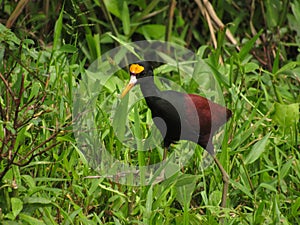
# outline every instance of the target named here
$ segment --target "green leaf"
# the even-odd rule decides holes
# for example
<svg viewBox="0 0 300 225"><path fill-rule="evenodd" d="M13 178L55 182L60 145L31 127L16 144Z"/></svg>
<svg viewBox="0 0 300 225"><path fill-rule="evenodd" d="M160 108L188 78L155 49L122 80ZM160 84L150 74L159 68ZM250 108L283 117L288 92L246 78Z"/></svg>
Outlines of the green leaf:
<svg viewBox="0 0 300 225"><path fill-rule="evenodd" d="M89 51L88 52L86 55L88 56L89 60L91 60L93 61L101 57L101 50L100 35L98 34L86 34L86 39L88 46Z"/></svg>
<svg viewBox="0 0 300 225"><path fill-rule="evenodd" d="M266 21L269 28L272 28L277 26L279 19L280 11L280 7L281 5L279 0L266 0L264 4L266 8Z"/></svg>
<svg viewBox="0 0 300 225"><path fill-rule="evenodd" d="M196 55L198 60L199 59L203 59L205 55L205 53L207 50L209 46L207 45L203 45L199 47L199 50L198 48Z"/></svg>
<svg viewBox="0 0 300 225"><path fill-rule="evenodd" d="M177 195L176 198L180 203L183 207L189 205L191 200L192 194L193 192L197 181L196 176L187 174L182 174L177 181L175 186L177 191Z"/></svg>
<svg viewBox="0 0 300 225"><path fill-rule="evenodd" d="M157 24L146 24L148 25L144 25L137 29L137 32L143 35L144 35L145 38L148 39L162 40L165 36L166 29L165 25Z"/></svg>
<svg viewBox="0 0 300 225"><path fill-rule="evenodd" d="M24 183L25 184L31 189L36 187L35 182L35 180L31 177L33 176L27 175L22 175L22 179Z"/></svg>
<svg viewBox="0 0 300 225"><path fill-rule="evenodd" d="M300 213L300 197L298 197L293 203L291 206L292 215L295 217L298 217L299 219Z"/></svg>
<svg viewBox="0 0 300 225"><path fill-rule="evenodd" d="M134 104L134 123L133 127L134 131L134 135L136 138L138 143L143 137L142 132L142 129L140 121L140 116L138 106L138 104ZM138 149L140 149L139 147Z"/></svg>
<svg viewBox="0 0 300 225"><path fill-rule="evenodd" d="M215 190L210 194L209 198L211 205L216 205L220 204L222 196L222 192L219 190Z"/></svg>
<svg viewBox="0 0 300 225"><path fill-rule="evenodd" d="M288 173L291 167L294 160L295 159L291 159L289 160L284 164L280 170L280 174L278 175L280 175L280 179L284 179L284 178Z"/></svg>
<svg viewBox="0 0 300 225"><path fill-rule="evenodd" d="M152 184L149 188L148 192L147 193L145 208L144 216L142 217L144 217L143 222L146 224L150 224L149 218L151 217L152 211L152 205L154 201L153 200L153 186Z"/></svg>
<svg viewBox="0 0 300 225"><path fill-rule="evenodd" d="M295 1L290 3L293 14L289 14L287 15L289 23L290 28L296 32L297 32L296 39L296 43L299 43L300 39L300 1Z"/></svg>
<svg viewBox="0 0 300 225"><path fill-rule="evenodd" d="M259 37L262 34L263 30L260 30L257 34L244 45L241 49L238 55L239 55L240 60L243 61L247 55L253 47L256 41Z"/></svg>
<svg viewBox="0 0 300 225"><path fill-rule="evenodd" d="M224 85L225 87L229 88L229 85L228 80L223 74L219 72L218 68L214 65L210 63L207 64L210 66L210 67L214 75L214 76L219 83Z"/></svg>
<svg viewBox="0 0 300 225"><path fill-rule="evenodd" d="M55 24L54 33L53 46L53 50L58 50L59 46L60 48L61 42L61 38L60 40L61 34L61 33L63 25L63 17L64 9L62 8L59 16Z"/></svg>
<svg viewBox="0 0 300 225"><path fill-rule="evenodd" d="M24 224L31 224L40 225L44 225L46 224L42 221L28 215L23 213L22 212L19 216L21 221L28 222Z"/></svg>
<svg viewBox="0 0 300 225"><path fill-rule="evenodd" d="M128 112L127 113L128 107L129 94L127 94L120 102L120 103L116 110L112 124L113 128L116 133L116 136L120 139L118 140L122 142L125 135L126 127L126 123Z"/></svg>
<svg viewBox="0 0 300 225"><path fill-rule="evenodd" d="M112 39L116 40L119 44L131 53L135 55L138 59L142 59L142 57L137 54L139 53L136 53L135 48L134 49L133 45L130 44L111 34L112 33L107 33L107 35L109 35Z"/></svg>
<svg viewBox="0 0 300 225"><path fill-rule="evenodd" d="M274 73L274 74L278 71L279 67L280 58L280 54L279 49L276 53L276 56L273 63L272 73Z"/></svg>
<svg viewBox="0 0 300 225"><path fill-rule="evenodd" d="M18 216L18 214L22 211L23 207L23 202L18 198L11 197L13 198L11 198L11 202L12 212L14 217Z"/></svg>
<svg viewBox="0 0 300 225"><path fill-rule="evenodd" d="M296 66L300 65L300 63L298 62L293 61L295 62L290 62L282 67L278 70L277 69L276 74L280 74L285 73L290 70L294 69Z"/></svg>
<svg viewBox="0 0 300 225"><path fill-rule="evenodd" d="M259 69L259 65L256 63L250 62L246 64L245 65L245 73L253 72L258 69Z"/></svg>
<svg viewBox="0 0 300 225"><path fill-rule="evenodd" d="M29 98L30 99L34 98L32 97L37 97L39 93L40 87L41 89L41 84L38 82L33 82L32 87L31 85L31 90Z"/></svg>
<svg viewBox="0 0 300 225"><path fill-rule="evenodd" d="M18 133L17 131L17 136L16 141L14 145L16 149L22 146L24 146L24 141L27 135L26 136L27 130L26 132L27 128L27 127L24 126Z"/></svg>
<svg viewBox="0 0 300 225"><path fill-rule="evenodd" d="M24 203L29 204L51 204L51 200L45 198L39 197L26 197L28 198L24 198Z"/></svg>
<svg viewBox="0 0 300 225"><path fill-rule="evenodd" d="M103 189L116 194L116 196L120 196L125 198L128 199L128 197L123 193L108 186L103 185L99 183L99 185L98 183L99 187Z"/></svg>
<svg viewBox="0 0 300 225"><path fill-rule="evenodd" d="M273 119L275 123L281 127L281 129L285 130L289 130L290 128L295 126L299 121L299 103L296 103L288 105L285 104L275 103L275 114L273 115Z"/></svg>
<svg viewBox="0 0 300 225"><path fill-rule="evenodd" d="M261 201L263 202L260 202L258 207L256 211L255 210L254 219L254 224L263 224L263 222L265 218L263 215L263 213L265 209L265 203L266 205L265 201Z"/></svg>
<svg viewBox="0 0 300 225"><path fill-rule="evenodd" d="M265 183L261 183L258 188L261 188L259 187L263 188L268 189L266 190L272 191L276 193L277 193L277 189L273 186L271 184Z"/></svg>
<svg viewBox="0 0 300 225"><path fill-rule="evenodd" d="M134 104L134 125L133 123L134 134L136 141L138 152L138 160L139 166L142 167L146 165L145 160L145 155L144 151L141 151L143 147L142 142L142 137L143 137L142 133L142 129L140 121L140 116L138 106L138 104ZM143 177L144 179L144 170L141 168L141 178L144 183Z"/></svg>
<svg viewBox="0 0 300 225"><path fill-rule="evenodd" d="M247 187L241 184L240 183L233 180L230 180L230 184L231 183L237 188L241 191L245 193L246 195L252 199L253 199L253 195L251 194L251 190L249 189L247 189Z"/></svg>
<svg viewBox="0 0 300 225"><path fill-rule="evenodd" d="M127 35L130 33L130 16L127 2L125 1L123 2L122 13L122 21L124 34Z"/></svg>
<svg viewBox="0 0 300 225"><path fill-rule="evenodd" d="M110 13L111 13L120 19L121 19L121 10L120 10L122 6L122 1L116 0L104 0L105 5Z"/></svg>
<svg viewBox="0 0 300 225"><path fill-rule="evenodd" d="M263 138L253 145L253 146L250 152L246 158L245 160L245 164L250 164L256 161L261 155L263 153L268 142L269 136L270 138L270 133Z"/></svg>
<svg viewBox="0 0 300 225"><path fill-rule="evenodd" d="M62 48L59 49L61 52L74 54L75 53L79 50L74 46L70 44L66 44L60 47Z"/></svg>
<svg viewBox="0 0 300 225"><path fill-rule="evenodd" d="M21 41L17 37L12 31L2 24L0 22L0 42L5 42L9 44L11 48L14 47L19 46Z"/></svg>

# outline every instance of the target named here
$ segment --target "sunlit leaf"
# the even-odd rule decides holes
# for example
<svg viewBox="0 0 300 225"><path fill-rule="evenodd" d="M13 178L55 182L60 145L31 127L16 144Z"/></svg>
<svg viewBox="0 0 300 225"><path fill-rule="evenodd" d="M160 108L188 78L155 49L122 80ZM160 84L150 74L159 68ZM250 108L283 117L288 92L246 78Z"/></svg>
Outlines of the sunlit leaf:
<svg viewBox="0 0 300 225"><path fill-rule="evenodd" d="M22 200L18 199L20 198L13 198L15 197L11 198L11 203L13 216L15 217L21 212L23 208L23 204Z"/></svg>
<svg viewBox="0 0 300 225"><path fill-rule="evenodd" d="M275 108L273 118L274 122L279 125L281 129L285 130L290 129L290 128L295 126L299 121L299 104L297 103L287 105L285 104L275 103Z"/></svg>
<svg viewBox="0 0 300 225"><path fill-rule="evenodd" d="M247 156L245 160L245 164L250 164L256 161L261 155L265 150L266 146L268 142L269 136L270 138L270 133L268 134L260 140L254 144L250 152Z"/></svg>

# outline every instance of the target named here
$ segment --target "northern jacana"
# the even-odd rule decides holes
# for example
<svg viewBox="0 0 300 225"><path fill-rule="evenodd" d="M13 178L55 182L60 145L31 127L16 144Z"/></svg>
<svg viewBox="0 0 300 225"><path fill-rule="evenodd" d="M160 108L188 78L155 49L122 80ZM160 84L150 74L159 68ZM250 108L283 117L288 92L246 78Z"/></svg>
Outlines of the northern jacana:
<svg viewBox="0 0 300 225"><path fill-rule="evenodd" d="M193 94L188 94L170 90L166 91L162 91L157 88L154 82L153 69L149 62L144 61L140 61L130 65L130 79L129 83L123 91L120 98L123 98L135 84L139 84L142 92L147 104L151 111L153 120L158 129L164 138L163 144L165 149L163 159L166 158L167 149L169 148L170 144L175 143L180 140L188 140L196 143L208 151L213 158L222 174L223 182L223 192L221 204L222 208L226 206L226 197L228 189L228 183L229 177L221 164L214 154L214 147L212 141L214 133L230 118L232 114L230 110L203 97Z"/></svg>

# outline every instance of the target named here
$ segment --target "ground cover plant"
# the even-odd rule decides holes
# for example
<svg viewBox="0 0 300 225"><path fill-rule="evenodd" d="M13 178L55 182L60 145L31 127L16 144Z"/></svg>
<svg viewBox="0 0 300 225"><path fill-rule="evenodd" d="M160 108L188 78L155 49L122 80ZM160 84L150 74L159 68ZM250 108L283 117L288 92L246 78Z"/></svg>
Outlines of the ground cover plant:
<svg viewBox="0 0 300 225"><path fill-rule="evenodd" d="M81 0L61 1L22 1L16 2L1 0L0 49L0 218L1 224L220 224L300 224L300 147L299 140L300 62L299 58L300 46L300 0L250 1L149 1L143 0L131 1ZM194 52L201 64L217 81L224 96L226 106L233 111L233 116L225 128L223 143L216 154L231 178L226 208L220 208L222 189L222 177L214 163L205 169L201 168L203 148L198 147L188 164L170 178L156 184L145 186L134 186L122 185L100 175L88 161L76 139L74 110L80 108L80 104L74 101L75 91L98 90L102 83L87 69L104 54L110 50L128 43L143 40L159 40L175 43ZM161 145L146 152L131 152L116 136L109 111L97 110L94 116L95 133L99 136L100 143L118 159L136 165L160 162ZM121 91L129 79L128 70L118 70L110 80L110 85L103 87L92 103L97 109L115 104ZM122 114L117 122L128 121L137 136L143 137L148 134L152 124L150 112L144 101L140 101L128 114ZM200 94L197 83L187 82L181 74L163 65L158 65L154 72L183 87L187 92ZM182 141L174 150L179 152L192 146ZM204 85L210 81L204 75L200 80ZM112 63L122 56L123 52L119 51Z"/></svg>

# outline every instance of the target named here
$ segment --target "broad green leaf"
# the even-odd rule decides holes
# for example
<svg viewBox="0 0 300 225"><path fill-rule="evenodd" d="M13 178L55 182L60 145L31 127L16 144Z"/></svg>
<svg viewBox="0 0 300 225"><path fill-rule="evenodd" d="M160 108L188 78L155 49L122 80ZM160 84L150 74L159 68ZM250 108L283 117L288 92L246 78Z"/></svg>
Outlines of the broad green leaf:
<svg viewBox="0 0 300 225"><path fill-rule="evenodd" d="M284 130L288 130L292 127L296 126L296 125L299 121L299 103L289 104L289 105L277 103L275 103L275 114L273 115L273 119L275 123L276 123Z"/></svg>
<svg viewBox="0 0 300 225"><path fill-rule="evenodd" d="M245 160L245 164L250 164L256 161L261 155L265 150L265 148L268 142L269 136L270 138L270 133L263 138L254 144L250 152L247 156Z"/></svg>
<svg viewBox="0 0 300 225"><path fill-rule="evenodd" d="M292 61L294 62L290 62L282 67L278 70L277 69L276 74L280 74L285 73L290 70L294 69L296 66L300 65L300 62L298 62Z"/></svg>
<svg viewBox="0 0 300 225"><path fill-rule="evenodd" d="M0 23L0 43L3 42L7 42L10 46L11 47L19 46L20 44L20 39L18 39L16 35L9 29L7 27Z"/></svg>
<svg viewBox="0 0 300 225"><path fill-rule="evenodd" d="M25 184L31 189L35 187L36 187L35 182L35 180L31 177L33 176L27 175L22 175L22 180L24 183Z"/></svg>
<svg viewBox="0 0 300 225"><path fill-rule="evenodd" d="M176 198L180 203L183 207L189 205L191 200L192 195L197 181L196 176L187 174L182 174L177 181L175 186L177 191L177 195Z"/></svg>
<svg viewBox="0 0 300 225"><path fill-rule="evenodd" d="M292 214L294 217L298 217L299 219L300 213L300 197L298 197L293 203L291 206L291 210Z"/></svg>
<svg viewBox="0 0 300 225"><path fill-rule="evenodd" d="M245 65L244 69L245 67L245 73L253 72L258 69L259 69L259 65L256 63L250 62L246 64Z"/></svg>
<svg viewBox="0 0 300 225"><path fill-rule="evenodd" d="M222 192L219 190L215 190L210 194L209 199L211 204L214 205L219 205L221 201L222 197Z"/></svg>
<svg viewBox="0 0 300 225"><path fill-rule="evenodd" d="M165 37L166 28L165 25L157 24L149 24L141 26L138 30L137 28L137 32L145 36L146 39L150 39L161 40Z"/></svg>
<svg viewBox="0 0 300 225"><path fill-rule="evenodd" d="M151 0L153 1L149 1L148 5L146 2L147 1L140 1L139 5L140 3L141 7L142 5L146 5L146 8L140 13L136 19L136 21L138 21L142 20L144 16L149 15L154 8L157 7L158 3L162 0Z"/></svg>
<svg viewBox="0 0 300 225"><path fill-rule="evenodd" d="M197 59L203 59L205 55L205 53L207 50L209 46L207 45L203 45L197 50L197 54L196 52Z"/></svg>
<svg viewBox="0 0 300 225"><path fill-rule="evenodd" d="M111 13L120 19L121 19L121 12L122 2L124 1L114 0L104 0L105 5L109 12Z"/></svg>
<svg viewBox="0 0 300 225"><path fill-rule="evenodd" d="M18 198L11 197L13 198L11 198L11 202L12 212L14 217L18 216L18 214L22 211L23 207L23 202Z"/></svg>

